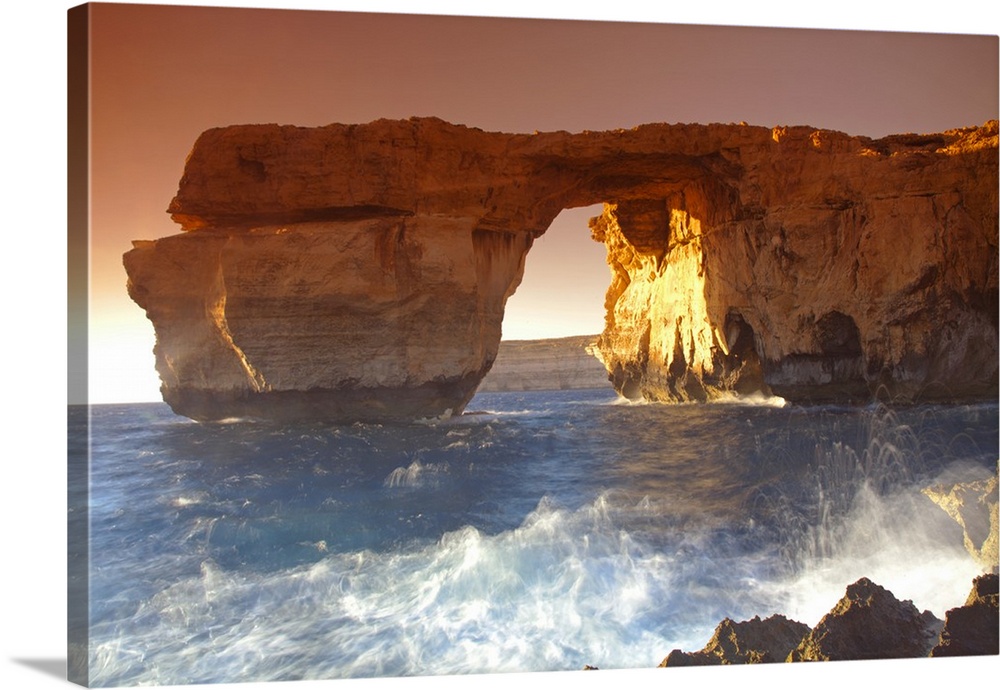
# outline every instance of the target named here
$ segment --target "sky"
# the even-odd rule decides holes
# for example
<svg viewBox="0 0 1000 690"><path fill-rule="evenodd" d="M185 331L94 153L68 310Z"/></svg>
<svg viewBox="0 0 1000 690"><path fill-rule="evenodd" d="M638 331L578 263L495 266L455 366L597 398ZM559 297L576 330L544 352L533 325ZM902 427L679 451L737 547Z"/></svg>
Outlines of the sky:
<svg viewBox="0 0 1000 690"><path fill-rule="evenodd" d="M125 295L120 257L131 241L175 232L164 210L175 192L186 153L201 129L229 122L282 121L304 124L429 114L496 129L572 129L629 126L640 121L745 121L765 125L796 122L876 135L892 131L931 131L980 122L997 114L997 48L981 59L936 40L869 41L865 51L849 43L821 49L825 33L806 32L800 54L786 44L772 62L760 63L776 45L771 31L750 47L730 35L714 40L646 40L600 32L588 43L534 45L521 33L506 45L425 34L378 41L369 35L344 64L303 57L310 50L356 47L345 38L300 43L277 26L262 39L204 62L199 58L245 34L227 25L212 35L163 34L167 28L128 31L109 58L131 68L131 81L105 80L104 93L94 93L95 116L111 105L107 120L95 122L95 141L108 149L94 160L92 340L94 400L140 394L154 400L158 384L153 367L151 326ZM67 363L66 195L66 73L65 16L72 2L37 0L12 5L0 27L4 88L4 202L3 286L5 326L0 348L3 365L6 491L1 522L8 561L0 601L9 624L3 628L0 674L4 686L26 689L65 687L65 426ZM936 2L899 10L866 0L842 0L830 6L793 0L697 2L505 0L325 0L218 0L212 4L458 14L632 21L998 35L1000 12L997 2ZM995 677L1000 656L951 663L889 662L824 665L822 671L778 664L754 670L756 682L773 686L841 689L852 684L902 684L914 688L944 688L959 678ZM363 681L364 688L498 688L540 681L535 675ZM662 672L652 669L574 675L575 686L661 688ZM246 60L257 55L283 55L315 70L290 69L276 82L253 74ZM546 246L573 237L572 257L578 252L578 224L551 229L532 252L520 297L545 266L532 266ZM527 72L476 58L481 44L535 62ZM676 687L703 687L711 669L676 670ZM453 63L428 67L424 52L446 48L449 43L461 53ZM279 684L214 685L213 690L278 688ZM296 683L295 688L345 688L342 681ZM200 79L229 73L231 84L212 88ZM349 80L351 75L380 66L377 78ZM408 78L391 80L393 64ZM956 69L963 55L975 64ZM135 394L121 382L135 379ZM182 76L179 65L196 67Z"/></svg>
<svg viewBox="0 0 1000 690"><path fill-rule="evenodd" d="M179 232L164 210L175 192L189 148L203 130L221 125L270 122L308 126L427 115L488 130L514 132L627 128L647 122L747 122L764 126L805 124L871 136L910 131L927 132L978 124L997 116L997 42L995 37L592 21L108 4L96 3L92 11L91 55L92 165L91 402L157 400L159 383L153 367L151 324L127 296L121 258L133 239L154 239ZM600 206L564 212L528 256L524 281L508 304L503 338L516 339L599 333L603 327L603 299L610 277L603 247L590 240L586 219L600 212Z"/></svg>

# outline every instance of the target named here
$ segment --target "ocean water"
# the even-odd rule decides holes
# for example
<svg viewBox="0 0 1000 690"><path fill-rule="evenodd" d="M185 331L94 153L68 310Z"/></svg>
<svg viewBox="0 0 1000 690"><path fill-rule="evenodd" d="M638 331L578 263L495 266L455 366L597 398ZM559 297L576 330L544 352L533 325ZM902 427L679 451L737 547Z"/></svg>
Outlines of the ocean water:
<svg viewBox="0 0 1000 690"><path fill-rule="evenodd" d="M687 405L627 404L609 390L479 394L461 417L406 425L296 426L240 421L202 425L174 415L163 404L101 405L90 407L89 530L89 675L93 687L483 673L656 666L673 649L700 650L724 616L739 620L781 613L812 626L838 601L847 586L863 575L938 616L963 602L978 568L965 551L959 527L919 491L925 485L982 478L998 471L998 405L888 407L793 406L778 400ZM70 469L84 478L86 456L78 438ZM87 408L71 410L71 423L79 430Z"/></svg>

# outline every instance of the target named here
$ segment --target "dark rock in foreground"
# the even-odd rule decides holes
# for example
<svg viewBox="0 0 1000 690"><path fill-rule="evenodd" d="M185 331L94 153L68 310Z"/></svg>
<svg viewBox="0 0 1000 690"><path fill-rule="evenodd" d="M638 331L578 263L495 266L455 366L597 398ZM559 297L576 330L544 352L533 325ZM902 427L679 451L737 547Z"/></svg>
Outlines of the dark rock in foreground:
<svg viewBox="0 0 1000 690"><path fill-rule="evenodd" d="M781 615L775 615L763 620L756 616L750 621L735 622L728 618L724 619L716 629L711 640L701 651L689 653L674 649L659 666L694 666L782 662L809 631L809 627L802 623L791 620Z"/></svg>
<svg viewBox="0 0 1000 690"><path fill-rule="evenodd" d="M845 595L789 655L788 661L814 661L925 657L934 645L941 628L941 622L929 612L920 613L910 601L900 602L887 590L864 577L847 588Z"/></svg>
<svg viewBox="0 0 1000 690"><path fill-rule="evenodd" d="M998 575L994 573L979 576L973 582L972 590L964 606L952 609L947 612L944 626L939 642L929 654L934 657L949 656L996 655L1000 652L1000 636L997 629L1000 624L1000 608L998 608Z"/></svg>
<svg viewBox="0 0 1000 690"><path fill-rule="evenodd" d="M900 601L889 591L865 577L848 586L844 597L812 628L778 614L762 620L758 617L739 623L727 618L721 622L704 648L695 652L671 651L659 667L724 665L777 662L891 659L933 656L997 654L997 578L995 574L978 577L965 606L949 611L944 624L929 611L919 612L910 600Z"/></svg>

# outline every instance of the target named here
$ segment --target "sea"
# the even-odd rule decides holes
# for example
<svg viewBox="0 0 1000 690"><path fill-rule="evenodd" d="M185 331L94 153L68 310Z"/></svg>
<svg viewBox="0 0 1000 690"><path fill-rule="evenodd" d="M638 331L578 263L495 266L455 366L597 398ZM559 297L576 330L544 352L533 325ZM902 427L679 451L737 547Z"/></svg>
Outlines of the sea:
<svg viewBox="0 0 1000 690"><path fill-rule="evenodd" d="M296 425L236 420L196 424L159 403L85 406L70 409L70 519L89 539L69 553L85 571L75 594L89 682L94 687L448 675L656 667L673 649L700 650L724 617L739 621L779 613L812 626L837 603L848 585L864 576L939 617L964 602L979 568L964 548L960 526L920 491L927 486L985 478L998 472L998 404L871 406L794 405L777 398L736 399L705 404L633 404L604 389L478 394L461 416L406 424Z"/></svg>

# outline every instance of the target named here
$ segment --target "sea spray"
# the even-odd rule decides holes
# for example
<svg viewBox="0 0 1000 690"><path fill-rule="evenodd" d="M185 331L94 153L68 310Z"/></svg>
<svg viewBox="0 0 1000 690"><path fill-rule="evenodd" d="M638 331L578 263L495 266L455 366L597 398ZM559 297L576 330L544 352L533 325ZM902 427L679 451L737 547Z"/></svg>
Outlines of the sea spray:
<svg viewBox="0 0 1000 690"><path fill-rule="evenodd" d="M813 625L861 574L938 615L964 600L974 566L962 548L960 530L919 489L936 480L995 472L997 452L996 405L891 409L748 405L618 405L608 392L568 392L477 396L468 409L492 411L418 425L287 426L253 423L198 425L173 417L165 406L98 406L93 413L91 625L92 682L95 686L284 680L514 671L653 667L672 649L698 649L724 616L738 620L781 613Z"/></svg>
<svg viewBox="0 0 1000 690"><path fill-rule="evenodd" d="M691 535L679 539L671 555L654 548L624 528L632 511L643 512L644 506L617 506L605 495L573 512L544 499L519 528L489 536L470 526L446 534L436 543L390 553L360 552L328 556L312 565L266 574L234 573L207 559L197 575L164 589L142 605L133 619L117 629L114 640L97 646L97 684L160 682L183 675L193 682L208 682L212 677L269 679L410 675L579 668L588 663L605 667L654 666L671 646L687 644L712 629L707 622L692 626L692 616L706 621L736 607L696 573L704 564L690 557ZM131 660L142 657L150 670L139 673ZM738 564L728 563L728 576L739 579ZM721 569L727 555L719 553L717 563Z"/></svg>
<svg viewBox="0 0 1000 690"><path fill-rule="evenodd" d="M775 586L786 591L787 603L784 612L813 626L842 594L845 586L865 576L890 589L899 599L907 599L943 618L945 611L961 602L978 568L962 546L958 526L921 493L921 488L949 477L955 482L990 472L984 464L970 463L968 455L942 466L942 459L957 457L944 449L954 441L941 441L942 429L934 423L930 410L921 410L910 424L903 421L897 412L877 405L865 414L854 445L841 441L818 441L811 473L815 482L811 499L813 509L800 512L795 527L788 530L790 541L783 549L789 569L789 578L776 580ZM982 450L976 446L972 458Z"/></svg>

